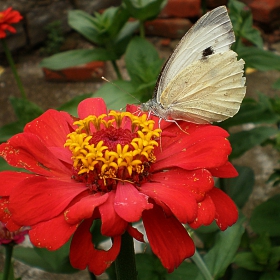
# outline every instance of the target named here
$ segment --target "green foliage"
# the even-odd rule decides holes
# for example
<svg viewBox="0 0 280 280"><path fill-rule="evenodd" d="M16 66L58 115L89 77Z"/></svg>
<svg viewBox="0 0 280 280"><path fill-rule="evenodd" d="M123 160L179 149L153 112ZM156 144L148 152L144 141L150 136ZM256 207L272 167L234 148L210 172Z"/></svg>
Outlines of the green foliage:
<svg viewBox="0 0 280 280"><path fill-rule="evenodd" d="M51 55L59 52L62 45L65 39L64 38L61 26L61 21L57 20L58 21L54 21L49 24L44 28L47 32L47 38L45 42L45 46L43 47L41 51L43 55Z"/></svg>

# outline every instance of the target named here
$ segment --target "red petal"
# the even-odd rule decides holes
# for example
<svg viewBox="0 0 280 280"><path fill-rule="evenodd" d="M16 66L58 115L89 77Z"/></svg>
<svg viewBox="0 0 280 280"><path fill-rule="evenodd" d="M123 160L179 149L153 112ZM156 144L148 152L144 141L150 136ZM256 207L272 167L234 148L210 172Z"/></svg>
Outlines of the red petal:
<svg viewBox="0 0 280 280"><path fill-rule="evenodd" d="M209 195L214 203L215 205L216 210L216 214L215 219L217 224L221 230L225 230L227 227L232 225L237 221L238 217L238 211L236 206L229 196L219 189L217 188L213 188L209 193Z"/></svg>
<svg viewBox="0 0 280 280"><path fill-rule="evenodd" d="M190 170L202 168L211 168L218 167L223 165L227 162L231 149L229 141L225 138L218 136L213 136L205 138L195 139L185 137L182 141L177 142L168 147L165 151L156 154L157 159L155 164L152 165L155 170L165 169L169 167L175 167L175 166Z"/></svg>
<svg viewBox="0 0 280 280"><path fill-rule="evenodd" d="M139 230L133 227L129 224L128 223L127 231L131 236L140 242L145 242L144 239L144 237L142 233L138 231Z"/></svg>
<svg viewBox="0 0 280 280"><path fill-rule="evenodd" d="M2 171L4 172L0 172L0 183L1 181L0 188L0 196L9 196L13 188L23 181L24 180L28 178L33 178L31 177L37 176L23 172L7 171Z"/></svg>
<svg viewBox="0 0 280 280"><path fill-rule="evenodd" d="M123 219L128 222L134 222L138 221L141 217L143 210L150 209L154 206L148 202L148 197L145 195L141 193L132 185L128 183L123 183L125 184L118 184L116 192L115 202L114 207L117 214Z"/></svg>
<svg viewBox="0 0 280 280"><path fill-rule="evenodd" d="M10 165L21 168L24 168L34 173L51 177L65 177L70 178L72 173L70 169L66 168L64 164L54 155L48 149L36 135L29 133L21 133L14 136L6 143L0 144L0 154Z"/></svg>
<svg viewBox="0 0 280 280"><path fill-rule="evenodd" d="M83 220L83 219L87 219L92 217L94 209L99 206L106 202L108 198L108 192L103 195L100 194L102 193L98 193L94 195L89 195L83 198L79 201L77 202L66 211L65 216L68 223L75 224Z"/></svg>
<svg viewBox="0 0 280 280"><path fill-rule="evenodd" d="M116 258L120 250L121 240L121 236L117 236L113 238L113 244L111 248L107 251L101 250L96 250L92 242L92 236L90 232L90 228L92 224L92 220L88 219L83 222L78 228L74 235L71 243L70 252L70 261L73 267L83 270L88 266L89 270L96 275L102 274L112 263Z"/></svg>
<svg viewBox="0 0 280 280"><path fill-rule="evenodd" d="M46 221L52 219L63 212L74 198L76 197L86 190L86 187L81 183L74 183L71 181L60 181L37 176L37 177L30 178L23 181L16 187L13 190L10 197L10 208L14 221L23 226L33 225L43 221Z"/></svg>
<svg viewBox="0 0 280 280"><path fill-rule="evenodd" d="M224 165L221 166L216 168L210 169L209 170L214 177L225 178L229 178L238 176L238 172L237 171L231 163L227 161Z"/></svg>
<svg viewBox="0 0 280 280"><path fill-rule="evenodd" d="M127 222L125 221L119 216L117 214L115 211L114 205L115 197L115 192L111 191L108 196L108 198L106 202L99 206L99 210L102 222L102 224L101 231L102 235L110 236L114 236L123 234L125 231L127 227Z"/></svg>
<svg viewBox="0 0 280 280"><path fill-rule="evenodd" d="M167 184L159 183L146 183L141 186L141 192L145 193L148 196L154 199L157 204L157 201L162 202L167 205L172 212L178 219L180 222L185 223L190 222L194 220L197 214L197 204L195 199L193 195L188 191L184 185L175 185L171 186Z"/></svg>
<svg viewBox="0 0 280 280"><path fill-rule="evenodd" d="M192 193L198 202L199 201L203 200L205 196L205 193L212 189L214 185L214 181L211 174L208 170L204 169L200 169L189 171L179 168L175 168L170 170L156 173L152 175L152 181L162 182L169 186L176 187L184 186L185 189Z"/></svg>
<svg viewBox="0 0 280 280"><path fill-rule="evenodd" d="M29 231L29 235L31 243L35 246L41 248L46 248L49 250L56 250L66 243L70 238L73 233L77 229L78 225L69 225L65 220L64 215L59 215L51 220L44 222L40 223L35 226Z"/></svg>
<svg viewBox="0 0 280 280"><path fill-rule="evenodd" d="M202 225L206 225L205 226L209 225L214 221L216 209L215 210L215 206L213 202L209 196L208 195L205 199L198 204L198 212L197 217L193 223L189 223L190 226L195 229Z"/></svg>
<svg viewBox="0 0 280 280"><path fill-rule="evenodd" d="M43 114L42 115L26 125L24 129L24 132L32 133L37 135L47 147L59 147L63 148L68 134L74 130L69 128L72 126L73 120L70 115L63 112L59 112L55 110L50 109ZM66 150L70 149L63 149Z"/></svg>
<svg viewBox="0 0 280 280"><path fill-rule="evenodd" d="M93 115L98 116L102 114L106 114L107 112L106 104L102 98L87 98L79 103L78 108L78 114L80 119L83 119L89 116L89 115Z"/></svg>
<svg viewBox="0 0 280 280"><path fill-rule="evenodd" d="M189 236L186 230L178 220L174 217L166 217L163 211L159 207L155 205L153 209L148 211L143 211L143 221L147 236L151 246L152 251L158 256L162 263L165 268L167 268L169 273L179 266L184 259L189 257L193 255L195 251L195 247L193 241Z"/></svg>

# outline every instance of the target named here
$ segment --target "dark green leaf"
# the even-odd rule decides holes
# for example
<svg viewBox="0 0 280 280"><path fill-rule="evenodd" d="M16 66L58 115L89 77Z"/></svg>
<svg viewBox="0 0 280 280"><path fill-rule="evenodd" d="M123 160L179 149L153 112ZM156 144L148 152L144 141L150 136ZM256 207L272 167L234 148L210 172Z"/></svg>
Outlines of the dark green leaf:
<svg viewBox="0 0 280 280"><path fill-rule="evenodd" d="M56 109L60 111L65 111L72 115L77 117L77 107L79 103L83 100L92 96L92 93L89 93L85 94L78 96L75 97L58 108Z"/></svg>
<svg viewBox="0 0 280 280"><path fill-rule="evenodd" d="M264 233L258 236L251 242L250 247L254 255L257 262L258 263L266 266L268 264L268 260L270 255L271 249L271 243L269 237L267 233Z"/></svg>
<svg viewBox="0 0 280 280"><path fill-rule="evenodd" d="M224 183L224 189L229 196L233 199L235 203L240 209L244 206L253 190L254 184L254 174L253 170L249 167L243 166L235 166L239 174L239 176L234 178L227 179L223 179Z"/></svg>
<svg viewBox="0 0 280 280"><path fill-rule="evenodd" d="M135 85L131 82L127 81L119 80L118 81L114 81L114 84L110 83L107 83L101 86L93 95L93 97L102 97L104 100L107 106L107 108L116 110L120 110L121 108L125 108L127 104L135 104L139 103L139 96L135 95L134 94L135 91L137 87L137 85Z"/></svg>
<svg viewBox="0 0 280 280"><path fill-rule="evenodd" d="M92 42L98 44L100 43L99 40L98 36L100 31L99 32L99 27L96 23L94 17L93 17L87 13L81 10L73 10L68 12L68 23L71 27L82 35L87 39Z"/></svg>
<svg viewBox="0 0 280 280"><path fill-rule="evenodd" d="M280 222L279 224L280 216L280 195L277 195L272 198L256 207L253 212L250 220L250 224L252 228L255 232L259 234L266 233L266 232L271 236L280 236Z"/></svg>
<svg viewBox="0 0 280 280"><path fill-rule="evenodd" d="M163 266L162 265L160 261L155 255L146 254L142 253L144 254L137 254L135 255L136 261L136 265L138 273L138 279L141 280L159 280L164 279L167 274L167 272Z"/></svg>
<svg viewBox="0 0 280 280"><path fill-rule="evenodd" d="M33 120L39 116L43 113L43 110L38 106L34 103L29 101L30 100L20 98L12 97L9 98L9 99L13 107L15 113L18 119L21 123L25 124Z"/></svg>
<svg viewBox="0 0 280 280"><path fill-rule="evenodd" d="M159 57L157 50L147 41L139 37L136 37L129 43L125 57L126 66L129 74L132 80L140 84L143 83L150 83L156 81L161 69L162 61Z"/></svg>
<svg viewBox="0 0 280 280"><path fill-rule="evenodd" d="M278 271L269 271L271 272L267 272L263 273L259 279L260 280L280 280L280 272Z"/></svg>
<svg viewBox="0 0 280 280"><path fill-rule="evenodd" d="M58 70L84 64L93 61L101 61L114 60L115 58L113 55L104 49L98 48L94 48L96 49L88 49L72 50L56 54L47 58L43 59L40 64L40 66L46 68L54 70Z"/></svg>
<svg viewBox="0 0 280 280"><path fill-rule="evenodd" d="M39 268L45 271L53 273L73 273L79 271L73 268L70 264L69 259L69 250L70 242L69 242L59 249L55 251L49 251L45 249L37 248L15 247L13 255L14 258L30 266Z"/></svg>
<svg viewBox="0 0 280 280"><path fill-rule="evenodd" d="M235 51L237 52L239 57L243 58L246 63L246 67L249 67L257 69L261 71L276 70L280 71L280 55L255 47L247 47L241 46Z"/></svg>
<svg viewBox="0 0 280 280"><path fill-rule="evenodd" d="M243 268L239 268L235 270L233 270L232 277L231 276L230 280L258 280L260 275L260 273L259 272L251 271L247 270Z"/></svg>
<svg viewBox="0 0 280 280"><path fill-rule="evenodd" d="M240 252L242 253L238 253L235 257L234 262L237 266L253 271L264 271L264 266L256 262L256 259L253 253L251 252Z"/></svg>
<svg viewBox="0 0 280 280"><path fill-rule="evenodd" d="M229 138L233 150L231 155L231 159L236 158L240 156L247 151L256 146L261 144L270 137L277 134L277 129L272 127L260 126L262 127L256 127L248 131L243 131L231 134Z"/></svg>
<svg viewBox="0 0 280 280"><path fill-rule="evenodd" d="M181 265L170 274L167 274L165 277L166 280L176 280L191 279L195 279L195 278L198 274L198 268L193 263L183 262Z"/></svg>
<svg viewBox="0 0 280 280"><path fill-rule="evenodd" d="M22 132L25 125L25 124L20 121L17 121L0 127L0 143L3 142L5 142L10 138L16 134Z"/></svg>
<svg viewBox="0 0 280 280"><path fill-rule="evenodd" d="M226 230L217 234L216 242L209 252L203 258L206 265L212 276L216 279L222 276L225 272L227 268L232 262L237 251L243 234L245 230L243 226L244 218L239 218L236 224L235 224ZM195 280L204 280L203 276L200 274Z"/></svg>
<svg viewBox="0 0 280 280"><path fill-rule="evenodd" d="M278 268L278 264L280 261L280 246L276 246L278 247L273 247L270 252L269 260L269 264L271 265L275 265L276 268Z"/></svg>
<svg viewBox="0 0 280 280"><path fill-rule="evenodd" d="M144 21L152 19L157 17L157 16L166 4L168 2L165 0L140 0L142 1L136 0L123 0L131 16L141 21Z"/></svg>
<svg viewBox="0 0 280 280"><path fill-rule="evenodd" d="M273 82L272 88L275 89L279 89L280 91L280 78L278 79L277 80L274 84Z"/></svg>

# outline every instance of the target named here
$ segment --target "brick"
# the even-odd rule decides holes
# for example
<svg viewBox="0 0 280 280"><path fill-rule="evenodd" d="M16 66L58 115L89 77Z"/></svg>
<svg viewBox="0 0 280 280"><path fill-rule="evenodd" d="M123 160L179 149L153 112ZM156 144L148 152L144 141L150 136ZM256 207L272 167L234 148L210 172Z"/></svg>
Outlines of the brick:
<svg viewBox="0 0 280 280"><path fill-rule="evenodd" d="M243 2L249 6L251 8L254 20L257 21L264 23L272 23L270 22L279 20L280 10L280 0L244 0Z"/></svg>
<svg viewBox="0 0 280 280"><path fill-rule="evenodd" d="M105 63L102 61L94 61L89 63L77 66L64 69L60 70L52 70L44 68L43 69L44 74L47 81L55 81L59 82L71 81L75 82L84 81L91 81L95 79L100 78L104 75Z"/></svg>
<svg viewBox="0 0 280 280"><path fill-rule="evenodd" d="M206 0L206 4L207 8L212 9L213 9L219 6L227 5L227 2L229 1L225 0Z"/></svg>
<svg viewBox="0 0 280 280"><path fill-rule="evenodd" d="M146 22L145 25L146 34L148 35L165 37L175 39L179 39L190 29L192 25L191 21L187 19L177 18L171 18L169 19L154 19L156 20Z"/></svg>
<svg viewBox="0 0 280 280"><path fill-rule="evenodd" d="M200 14L201 1L199 0L168 0L167 4L161 12L159 16L160 17L165 18L174 17L185 18L198 17Z"/></svg>

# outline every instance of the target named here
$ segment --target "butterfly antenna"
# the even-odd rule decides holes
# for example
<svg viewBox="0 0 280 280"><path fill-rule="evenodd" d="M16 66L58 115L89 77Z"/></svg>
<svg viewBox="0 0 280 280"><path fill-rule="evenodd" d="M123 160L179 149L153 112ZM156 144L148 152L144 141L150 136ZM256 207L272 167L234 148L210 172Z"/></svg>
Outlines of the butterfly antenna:
<svg viewBox="0 0 280 280"><path fill-rule="evenodd" d="M139 100L134 96L130 93L126 91L111 81L110 81L106 78L103 76L102 75L101 79L113 85L121 91L124 92L124 93L129 95L137 101L137 103L141 103L141 101Z"/></svg>

